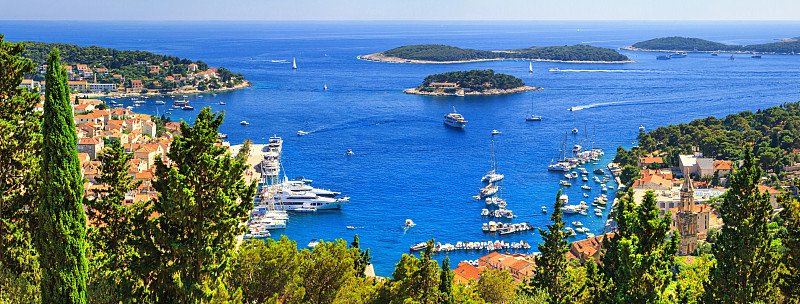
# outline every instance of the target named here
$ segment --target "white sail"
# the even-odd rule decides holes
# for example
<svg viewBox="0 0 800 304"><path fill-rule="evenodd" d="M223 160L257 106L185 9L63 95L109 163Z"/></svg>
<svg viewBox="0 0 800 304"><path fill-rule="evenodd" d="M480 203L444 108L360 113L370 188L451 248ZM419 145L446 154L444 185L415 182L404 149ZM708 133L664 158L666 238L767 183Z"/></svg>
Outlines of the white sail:
<svg viewBox="0 0 800 304"><path fill-rule="evenodd" d="M533 72L532 66L532 62L529 62L529 72Z"/></svg>
<svg viewBox="0 0 800 304"><path fill-rule="evenodd" d="M293 59L293 63L292 67L293 69L297 69L297 67L296 62L294 57Z"/></svg>

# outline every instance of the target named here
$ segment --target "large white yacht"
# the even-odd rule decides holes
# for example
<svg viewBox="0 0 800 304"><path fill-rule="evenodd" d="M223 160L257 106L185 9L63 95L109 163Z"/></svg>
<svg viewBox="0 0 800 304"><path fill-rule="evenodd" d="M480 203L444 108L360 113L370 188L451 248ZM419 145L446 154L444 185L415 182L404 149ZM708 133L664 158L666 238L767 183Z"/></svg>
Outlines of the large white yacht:
<svg viewBox="0 0 800 304"><path fill-rule="evenodd" d="M453 113L445 114L444 117L444 124L448 125L449 126L457 128L464 128L467 121L467 120L464 119L462 115L457 113L454 107L453 108L454 112Z"/></svg>
<svg viewBox="0 0 800 304"><path fill-rule="evenodd" d="M274 152L280 154L282 150L282 138L275 135L274 136L269 138L268 144L267 147L269 150L269 152Z"/></svg>
<svg viewBox="0 0 800 304"><path fill-rule="evenodd" d="M279 189L274 195L274 199L281 202L287 211L290 211L298 209L314 209L318 210L341 209L342 205L349 201L349 197L335 198L319 196L316 194L309 191L291 191L287 189Z"/></svg>
<svg viewBox="0 0 800 304"><path fill-rule="evenodd" d="M342 193L325 189L315 188L308 185L301 181L289 180L284 177L284 182L280 184L280 187L287 190L297 192L305 191L313 193L321 197L328 197L332 198L337 196Z"/></svg>

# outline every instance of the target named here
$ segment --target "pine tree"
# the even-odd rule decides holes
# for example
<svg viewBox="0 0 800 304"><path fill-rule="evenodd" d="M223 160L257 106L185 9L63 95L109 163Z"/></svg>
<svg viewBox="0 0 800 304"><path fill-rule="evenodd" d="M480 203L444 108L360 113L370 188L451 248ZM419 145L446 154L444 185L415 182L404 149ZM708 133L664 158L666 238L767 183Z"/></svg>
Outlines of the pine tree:
<svg viewBox="0 0 800 304"><path fill-rule="evenodd" d="M597 265L593 258L589 258L586 262L585 270L586 274L584 285L584 289L586 292L585 303L592 304L600 303L601 295L606 292L605 287L605 279L602 273L600 273Z"/></svg>
<svg viewBox="0 0 800 304"><path fill-rule="evenodd" d="M604 257L603 274L608 280L608 291L600 294L602 302L629 303L656 303L660 301L671 279L671 273L680 240L676 233L669 234L671 223L671 217L666 214L663 218L659 217L660 212L655 204L655 197L652 191L648 191L645 196L641 205L634 206L631 192L623 199L619 201L616 216L618 223L618 232L612 237L603 238L606 250Z"/></svg>
<svg viewBox="0 0 800 304"><path fill-rule="evenodd" d="M781 290L788 303L800 303L800 289L796 288L800 285L800 204L796 199L785 197L782 202L784 208L781 212L781 217L786 223L786 235L783 236L783 243L786 248L782 261L784 268L782 275Z"/></svg>
<svg viewBox="0 0 800 304"><path fill-rule="evenodd" d="M243 234L246 227L240 224L247 220L256 184L245 182L243 174L247 166L243 157L231 157L224 147L215 145L219 127L222 123L224 114L213 114L207 106L198 115L193 126L181 122L181 136L176 136L167 155L170 162L156 161L156 178L152 185L159 194L147 211L160 215L150 220L148 233L154 243L147 249L150 263L157 268L152 270L155 282L151 283L151 288L160 301L183 303L206 300L208 295L203 292L202 286L207 281L215 281L225 270L236 243L235 236Z"/></svg>
<svg viewBox="0 0 800 304"><path fill-rule="evenodd" d="M86 303L86 284L88 264L85 256L86 216L82 205L83 197L83 187L77 151L77 139L69 97L69 90L66 73L60 65L58 49L54 49L49 56L46 77L46 89L42 133L43 137L41 171L43 184L41 189L38 219L37 248L40 252L39 261L43 270L41 289L41 298L43 303Z"/></svg>
<svg viewBox="0 0 800 304"><path fill-rule="evenodd" d="M452 289L454 274L451 270L449 264L449 257L446 256L442 262L440 277L439 287L440 297L440 303L445 304L449 304L453 303L453 291Z"/></svg>
<svg viewBox="0 0 800 304"><path fill-rule="evenodd" d="M369 253L369 247L365 250L361 250L358 235L356 234L353 241L350 243L350 247L358 251L358 257L355 261L356 272L356 276L361 277L365 277L366 268L370 265L370 261L372 258Z"/></svg>
<svg viewBox="0 0 800 304"><path fill-rule="evenodd" d="M88 231L88 238L91 242L91 271L89 287L89 297L93 303L100 303L104 300L109 303L134 302L140 299L141 288L138 280L130 267L136 263L137 248L135 248L134 229L140 228L143 221L135 221L136 216L142 211L143 203L128 205L124 204L126 193L138 188L142 181L132 181L132 176L128 174L129 165L128 161L133 158L133 154L126 154L122 144L118 141L113 141L97 158L101 162L100 171L100 176L96 178L97 183L106 187L93 191L99 197L87 201L87 217L93 224Z"/></svg>
<svg viewBox="0 0 800 304"><path fill-rule="evenodd" d="M719 236L713 248L713 252L717 262L711 274L708 284L705 288L707 303L736 303L775 302L778 291L776 290L778 263L777 249L772 243L767 227L772 211L769 194L760 192L757 186L762 174L761 168L756 165L749 147L745 149L744 164L731 179L731 186L718 210L724 223Z"/></svg>
<svg viewBox="0 0 800 304"><path fill-rule="evenodd" d="M0 169L0 235L0 282L4 277L13 279L27 286L25 295L12 293L10 287L0 285L0 294L4 293L19 303L27 303L23 298L29 298L31 302L38 302L39 265L34 246L33 232L36 225L36 211L38 207L38 191L40 184L39 168L41 147L41 114L33 108L40 100L40 93L20 87L25 74L35 74L35 63L22 57L25 49L24 44L4 41L0 33ZM4 295L0 295L1 303Z"/></svg>
<svg viewBox="0 0 800 304"><path fill-rule="evenodd" d="M539 232L545 243L539 243L538 249L542 254L535 258L536 269L536 273L534 277L530 282L529 287L535 289L542 289L546 290L550 297L550 302L558 304L563 303L571 303L575 301L576 295L574 288L572 286L575 280L570 271L568 262L565 255L569 250L565 228L565 223L562 219L562 213L561 190L559 190L553 208L551 219L552 224L547 226L547 230L539 228Z"/></svg>

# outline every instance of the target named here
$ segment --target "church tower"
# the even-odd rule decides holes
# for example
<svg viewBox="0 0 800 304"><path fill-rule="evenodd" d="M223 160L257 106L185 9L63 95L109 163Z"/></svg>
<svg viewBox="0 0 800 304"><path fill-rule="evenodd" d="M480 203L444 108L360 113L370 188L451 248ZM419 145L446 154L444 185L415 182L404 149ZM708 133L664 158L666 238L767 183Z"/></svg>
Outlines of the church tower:
<svg viewBox="0 0 800 304"><path fill-rule="evenodd" d="M697 247L698 214L694 212L694 190L691 178L687 175L680 190L680 203L678 212L676 215L676 223L681 239L680 247L678 253L680 255L688 255L695 251Z"/></svg>

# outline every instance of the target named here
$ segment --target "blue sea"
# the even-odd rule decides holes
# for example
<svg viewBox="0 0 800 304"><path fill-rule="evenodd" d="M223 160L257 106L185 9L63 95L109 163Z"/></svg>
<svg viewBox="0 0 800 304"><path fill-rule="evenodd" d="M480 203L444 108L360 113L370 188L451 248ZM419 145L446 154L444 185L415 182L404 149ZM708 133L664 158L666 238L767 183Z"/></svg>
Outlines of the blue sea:
<svg viewBox="0 0 800 304"><path fill-rule="evenodd" d="M533 73L528 73L528 61L511 61L458 64L396 64L362 61L355 57L404 45L433 43L488 50L537 46L587 44L614 49L656 37L685 36L738 44L764 43L800 34L799 22L260 22L74 22L0 21L0 34L10 41L30 40L147 51L193 59L244 74L254 84L252 88L214 95L188 97L196 109L204 105L225 113L225 122L220 131L230 135L229 141L236 145L249 138L260 144L273 135L284 137L283 164L288 177L303 176L313 180L313 185L343 192L352 199L342 210L292 216L287 229L273 232L294 239L302 249L311 239L351 239L358 233L362 246L370 248L377 275L390 276L395 264L412 244L433 238L442 243L492 240L527 241L535 246L541 239L536 231L503 237L482 233L480 211L486 204L472 198L483 185L479 180L490 168L490 148L494 140L498 171L505 175L503 196L518 217L512 222L529 222L535 227L545 227L550 217L541 213L541 205L551 210L563 175L546 171L546 166L557 157L567 131L578 127L579 135L567 135L567 146L577 143L604 149L607 153L597 165L588 164L589 171L610 163L617 146L632 147L641 123L649 130L708 116L722 117L739 111L760 109L800 100L800 56L765 55L760 60L738 53L732 62L729 55L690 54L685 58L658 62L655 53L620 51L638 63L618 64L580 64L533 62ZM488 69L513 75L544 90L515 95L486 97L427 97L403 94L401 90L417 86L429 74L468 69ZM441 119L454 108L469 121L463 131L445 127ZM606 218L567 214L566 221L580 220L596 234L600 234ZM579 181L565 191L572 203L598 196L600 188L592 181L591 197L583 199ZM476 259L486 253L450 252L452 261ZM148 114L163 113L168 107L148 104L137 109ZM171 118L192 121L197 112L177 111ZM529 122L524 119L532 109L544 118L541 122ZM404 219L412 219L418 226L404 232ZM311 132L306 137L295 136L298 129ZM355 155L345 156L345 150L352 149ZM299 69L290 68L294 57ZM492 137L493 128L503 133ZM240 126L242 119L252 124Z"/></svg>

